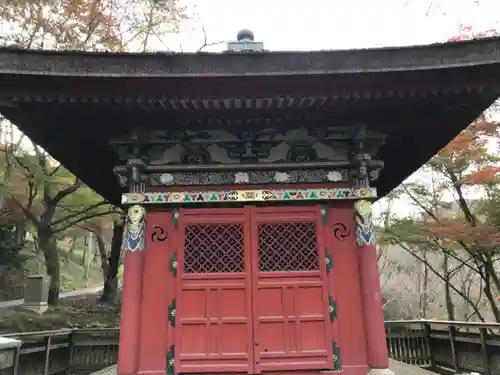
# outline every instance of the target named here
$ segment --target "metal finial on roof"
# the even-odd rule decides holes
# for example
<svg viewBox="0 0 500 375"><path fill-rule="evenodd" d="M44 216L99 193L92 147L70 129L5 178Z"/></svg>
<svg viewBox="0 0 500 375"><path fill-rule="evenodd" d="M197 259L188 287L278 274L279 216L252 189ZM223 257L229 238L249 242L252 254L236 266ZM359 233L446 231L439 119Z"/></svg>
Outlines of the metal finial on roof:
<svg viewBox="0 0 500 375"><path fill-rule="evenodd" d="M237 41L241 42L242 41L254 41L254 35L252 31L248 29L243 29L239 31L237 35Z"/></svg>
<svg viewBox="0 0 500 375"><path fill-rule="evenodd" d="M229 42L227 46L227 52L260 52L264 51L264 47L262 42L254 42L254 35L252 31L248 29L241 29L237 34L237 41Z"/></svg>

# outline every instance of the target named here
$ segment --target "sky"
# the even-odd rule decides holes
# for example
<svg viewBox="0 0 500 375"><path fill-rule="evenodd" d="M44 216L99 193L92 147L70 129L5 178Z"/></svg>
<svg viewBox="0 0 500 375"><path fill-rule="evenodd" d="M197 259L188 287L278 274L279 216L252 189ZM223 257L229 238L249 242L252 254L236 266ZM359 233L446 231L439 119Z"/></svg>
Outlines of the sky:
<svg viewBox="0 0 500 375"><path fill-rule="evenodd" d="M197 51L204 43L204 29L208 43L224 42L203 49L207 52L219 52L225 50L226 42L235 40L238 31L245 28L253 31L256 41L263 42L265 49L272 51L292 50L298 51L366 48L426 44L445 41L459 33L459 24L471 25L473 30L482 31L493 29L500 29L500 0L309 0L305 1L289 0L180 0L187 8L191 19L182 24L180 34L171 36L166 43L171 50L187 52ZM406 215L412 208L407 202L399 201L392 207L397 215ZM381 203L374 206L377 215L384 204L383 199ZM165 44L159 44L157 50L165 50ZM425 178L421 174L414 177L418 179Z"/></svg>
<svg viewBox="0 0 500 375"><path fill-rule="evenodd" d="M471 25L474 31L484 31L495 28L500 30L500 0L349 0L309 0L305 1L277 0L213 0L207 1L185 0L184 4L190 9L193 20L182 27L181 34L169 41L168 45L172 50L189 52L198 50L204 43L204 27L208 43L235 40L238 31L245 28L253 31L256 41L263 42L265 49L272 51L293 50L297 51L364 48L426 44L445 41L458 34L460 24ZM398 200L392 207L393 214L404 216L415 211L412 205L403 200ZM208 52L218 52L225 50L225 42L203 49ZM373 205L376 217L386 206L386 202L382 200ZM426 179L425 174L412 175L412 179Z"/></svg>
<svg viewBox="0 0 500 375"><path fill-rule="evenodd" d="M445 40L457 34L459 23L471 24L474 28L487 29L495 27L500 21L499 0L310 0L306 1L276 0L212 0L208 1L184 0L194 19L183 26L181 35L168 42L173 50L195 51L202 45L204 39L200 24L204 25L209 43L235 39L238 30L248 28L254 32L256 41L262 41L266 49L273 51L286 50L309 50L361 48L426 44ZM205 49L207 51L220 51L224 49L224 44Z"/></svg>

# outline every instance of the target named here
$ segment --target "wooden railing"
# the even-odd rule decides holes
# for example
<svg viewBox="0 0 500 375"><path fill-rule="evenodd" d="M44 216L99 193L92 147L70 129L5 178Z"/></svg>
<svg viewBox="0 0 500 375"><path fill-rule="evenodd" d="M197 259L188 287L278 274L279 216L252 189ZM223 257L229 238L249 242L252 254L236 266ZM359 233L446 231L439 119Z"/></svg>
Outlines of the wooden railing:
<svg viewBox="0 0 500 375"><path fill-rule="evenodd" d="M427 320L415 321L386 321L387 341L390 357L401 362L423 367L438 373L453 373L478 372L485 375L500 375L500 324L469 323ZM5 336L21 340L22 344L20 348L0 350L0 375L86 375L117 363L119 329L87 329L65 330L13 334ZM13 358L11 366L5 366L11 354Z"/></svg>
<svg viewBox="0 0 500 375"><path fill-rule="evenodd" d="M427 368L432 371L442 373L463 373L478 372L485 375L491 375L500 374L500 324L491 323L476 323L449 321L421 320L414 321L386 321L387 343L390 357L402 362Z"/></svg>
<svg viewBox="0 0 500 375"><path fill-rule="evenodd" d="M22 340L21 348L13 349L5 349L0 352L0 375L41 375L72 374L85 375L117 363L119 330L120 329L85 329L48 331L32 333L23 333L4 335L6 337ZM12 354L12 366L8 364L9 358Z"/></svg>

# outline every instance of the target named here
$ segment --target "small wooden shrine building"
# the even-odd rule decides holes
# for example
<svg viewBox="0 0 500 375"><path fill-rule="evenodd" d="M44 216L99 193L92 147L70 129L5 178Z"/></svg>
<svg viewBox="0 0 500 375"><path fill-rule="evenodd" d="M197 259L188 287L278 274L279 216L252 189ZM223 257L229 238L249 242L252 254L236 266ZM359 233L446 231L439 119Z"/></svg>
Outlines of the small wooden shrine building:
<svg viewBox="0 0 500 375"><path fill-rule="evenodd" d="M388 193L462 130L500 95L500 39L492 39L414 47L340 51L296 52L268 52L245 31L226 53L177 54L173 53L120 54L0 49L0 112L75 174L110 201L129 208L124 243L125 267L118 374L284 374L314 375L331 370L351 375L389 372L370 202Z"/></svg>

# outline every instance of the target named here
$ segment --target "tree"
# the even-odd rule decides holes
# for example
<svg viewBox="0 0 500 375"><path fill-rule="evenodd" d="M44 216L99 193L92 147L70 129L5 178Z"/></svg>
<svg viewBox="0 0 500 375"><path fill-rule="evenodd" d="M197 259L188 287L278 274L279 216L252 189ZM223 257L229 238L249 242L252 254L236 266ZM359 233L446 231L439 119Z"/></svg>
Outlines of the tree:
<svg viewBox="0 0 500 375"><path fill-rule="evenodd" d="M493 238L499 229L495 210L499 203L498 196L499 188L497 175L500 169L497 165L498 157L489 151L488 143L500 136L500 128L499 124L482 116L461 133L426 164L422 171L432 176L428 181L403 183L398 189L399 196L408 198L421 214L416 220L395 220L387 230L387 241L397 244L427 265L433 274L443 282L446 309L449 319L456 319L455 305L453 295L459 295L473 311L477 318L484 319L478 307L481 301L473 300L467 293L473 287L462 289L457 286L456 280L459 274L471 283L482 286L477 295L484 293L494 320L500 321L500 313L496 297L500 290L500 281L496 265L500 248ZM441 254L442 263L439 270L422 256L422 251ZM483 198L472 201L466 198L469 189L478 189L485 194ZM455 198L452 203L446 201L445 195Z"/></svg>
<svg viewBox="0 0 500 375"><path fill-rule="evenodd" d="M2 225L0 228L0 268L6 267L12 269L21 269L24 263L27 258L21 254L22 246L18 241L16 235L14 227L9 225Z"/></svg>
<svg viewBox="0 0 500 375"><path fill-rule="evenodd" d="M33 144L34 156L21 148L15 149L8 147L4 150L8 160L7 167L8 172L3 185L4 191L23 213L25 217L33 228L35 241L44 256L47 273L51 278L49 293L49 304L58 304L60 282L60 268L59 255L56 241L59 235L71 228L86 221L120 212L115 208L108 204L105 200L83 184L80 180L71 174L63 167L52 159L37 146Z"/></svg>
<svg viewBox="0 0 500 375"><path fill-rule="evenodd" d="M458 24L458 34L448 39L448 42L454 42L458 41L471 40L483 38L493 37L498 35L498 30L495 28L490 28L485 30L481 30L475 31L471 24Z"/></svg>
<svg viewBox="0 0 500 375"><path fill-rule="evenodd" d="M489 37L498 35L498 20L493 24L487 25L479 30L474 30L474 26L468 22L475 17L471 17L471 13L477 12L482 16L481 19L484 20L489 10L487 9L488 1L476 0L462 1L458 7L456 2L437 0L428 0L427 2L408 0L404 3L404 7L409 8L413 15L417 14L421 14L425 17L436 16L443 16L447 18L451 18L457 20L458 29L455 35L448 39L449 42L455 41L476 39L478 38ZM466 17L467 23L460 22L465 9L467 10Z"/></svg>
<svg viewBox="0 0 500 375"><path fill-rule="evenodd" d="M105 220L90 219L78 226L93 233L95 237L100 258L103 277L103 290L100 301L102 303L112 304L116 301L117 283L117 274L120 261L122 254L121 250L123 234L123 214L114 214L106 217ZM110 252L107 251L107 243L110 242Z"/></svg>
<svg viewBox="0 0 500 375"><path fill-rule="evenodd" d="M178 0L0 0L0 24L2 28L0 35L0 45L16 44L20 48L99 51L146 51L159 49L168 50L167 36L177 31L182 20L186 19L186 9L180 5ZM106 216L117 211L54 160L37 145L32 144L22 148L27 138L21 135L18 140L10 139L3 151L7 156L6 173L8 177L2 185L16 207L34 228L36 242L44 255L47 271L51 278L49 303L54 304L58 303L59 287L59 259L56 243L57 236L78 224L84 224L91 218ZM2 121L3 125L13 128L12 124Z"/></svg>
<svg viewBox="0 0 500 375"><path fill-rule="evenodd" d="M3 30L0 36L0 41L4 44L15 44L27 48L87 50L124 51L135 50L145 51L161 48L168 49L167 36L178 30L181 21L186 19L186 9L180 5L180 0L7 0L0 0L0 20Z"/></svg>
<svg viewBox="0 0 500 375"><path fill-rule="evenodd" d="M418 217L391 220L391 225L386 225L383 241L397 245L424 265L432 277L442 282L445 308L449 320L457 317L456 305L460 305L464 319L476 318L484 321L482 306L486 302L495 320L499 321L500 315L496 296L500 290L496 264L498 260L500 224L500 193L497 175L499 171L498 157L489 150L488 144L499 139L499 126L490 116L500 108L498 100L494 105L442 150L414 175L420 175L420 181L404 183L392 193L410 201L417 209ZM454 42L500 35L496 26L477 30L470 24L459 23L457 33L446 42ZM430 1L426 7L426 16L438 12L446 15L447 11L440 1ZM482 198L472 201L466 198L471 189L482 193ZM481 1L474 0L471 5L481 7ZM451 195L454 202L448 202Z"/></svg>
<svg viewBox="0 0 500 375"><path fill-rule="evenodd" d="M122 254L121 250L122 244L124 226L124 222L123 218L119 218L114 221L112 238L111 241L111 250L108 258L107 269L105 275L105 281L103 291L101 298L101 302L106 303L114 303L116 300L116 296L118 285L118 271Z"/></svg>

